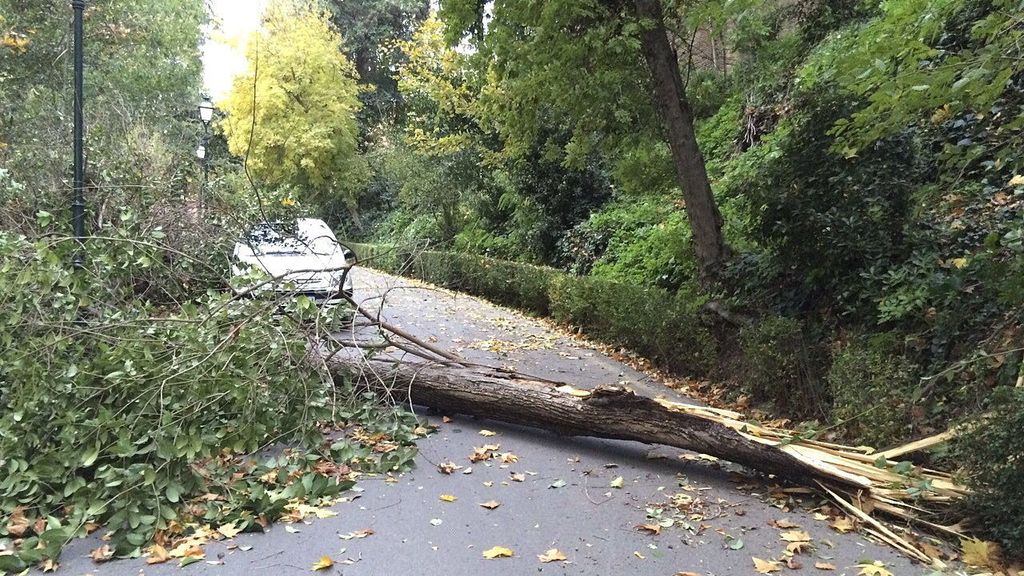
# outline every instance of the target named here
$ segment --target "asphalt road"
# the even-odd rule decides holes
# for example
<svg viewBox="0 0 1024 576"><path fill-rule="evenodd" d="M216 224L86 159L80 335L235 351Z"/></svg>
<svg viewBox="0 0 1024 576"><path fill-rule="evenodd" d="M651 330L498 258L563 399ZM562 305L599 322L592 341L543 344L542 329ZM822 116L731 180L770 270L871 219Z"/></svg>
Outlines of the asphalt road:
<svg viewBox="0 0 1024 576"><path fill-rule="evenodd" d="M710 461L681 451L626 442L561 437L545 432L454 415L445 423L440 415L427 415L439 432L421 441L416 469L388 483L382 478L362 479L360 497L333 507L338 516L289 526L274 525L264 534L242 534L231 541L208 544L205 561L181 569L176 563L148 566L142 559L93 564L87 554L102 543L93 537L71 543L62 558L61 573L107 575L209 574L214 575L307 574L322 555L331 557L336 565L320 574L369 575L468 575L501 574L674 575L681 573L716 576L757 574L753 558L783 560L776 574L860 574L863 562L879 561L895 576L927 574L929 570L854 532L840 534L809 510L815 503L801 505L727 463ZM473 359L568 382L580 387L625 382L640 393L675 397L675 392L545 323L467 296L360 269L356 279L356 295L369 308L384 300L383 317L424 339ZM795 558L801 568L785 567L783 532L807 531L811 543ZM471 463L468 456L484 444L499 444L499 451L516 457ZM538 556L553 548L565 554L567 561L542 563ZM513 556L486 560L482 553L497 546L511 549ZM447 461L463 467L443 475L436 466ZM360 538L341 538L369 528L374 534ZM659 534L636 527L661 522ZM834 570L815 568L816 563L832 565ZM499 505L490 510L479 504L495 502ZM457 497L452 503L441 499L443 494Z"/></svg>

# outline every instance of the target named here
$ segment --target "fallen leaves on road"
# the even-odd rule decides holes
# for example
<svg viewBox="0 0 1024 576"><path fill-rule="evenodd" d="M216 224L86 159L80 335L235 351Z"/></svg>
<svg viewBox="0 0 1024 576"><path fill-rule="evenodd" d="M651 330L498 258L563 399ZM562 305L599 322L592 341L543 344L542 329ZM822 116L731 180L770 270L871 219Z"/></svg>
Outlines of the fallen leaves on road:
<svg viewBox="0 0 1024 576"><path fill-rule="evenodd" d="M491 510L495 509L500 506L500 502L494 500L490 500L490 501L478 504L485 508Z"/></svg>
<svg viewBox="0 0 1024 576"><path fill-rule="evenodd" d="M338 534L338 537L344 540L357 539L365 538L371 535L375 534L375 530L367 528L369 529L365 529L353 531L346 534Z"/></svg>
<svg viewBox="0 0 1024 576"><path fill-rule="evenodd" d="M230 523L217 528L217 532L221 534L225 539L231 539L241 532L241 529L234 524L235 523Z"/></svg>
<svg viewBox="0 0 1024 576"><path fill-rule="evenodd" d="M328 569L334 567L334 560L330 557L325 555L320 558L312 567L312 571L320 571Z"/></svg>
<svg viewBox="0 0 1024 576"><path fill-rule="evenodd" d="M837 569L833 564L826 562L815 562L815 568L820 570L824 570L831 571Z"/></svg>
<svg viewBox="0 0 1024 576"><path fill-rule="evenodd" d="M620 489L624 486L624 480L622 476L618 476L612 480L609 485L610 487Z"/></svg>
<svg viewBox="0 0 1024 576"><path fill-rule="evenodd" d="M474 452L469 457L470 462L474 463L488 460L494 457L496 452L500 449L500 444L489 444L479 447L474 447Z"/></svg>
<svg viewBox="0 0 1024 576"><path fill-rule="evenodd" d="M437 465L438 471L444 474L449 475L458 470L462 469L463 467L452 462L444 462Z"/></svg>
<svg viewBox="0 0 1024 576"><path fill-rule="evenodd" d="M753 562L756 572L763 574L769 574L773 572L777 572L782 570L782 563L772 560L766 560L756 557L752 557Z"/></svg>
<svg viewBox="0 0 1024 576"><path fill-rule="evenodd" d="M637 525L635 528L640 531L648 533L652 535L659 535L661 531L662 527L660 524L649 523L651 524L645 524Z"/></svg>
<svg viewBox="0 0 1024 576"><path fill-rule="evenodd" d="M799 528L799 525L793 522L786 519L780 519L776 520L771 520L770 523L773 526L780 529L792 529Z"/></svg>
<svg viewBox="0 0 1024 576"><path fill-rule="evenodd" d="M164 563L170 560L171 556L167 549L160 545L156 544L149 547L148 552L148 556L145 561L147 564L151 565ZM107 545L103 548L109 548ZM97 559L93 556L94 561Z"/></svg>
<svg viewBox="0 0 1024 576"><path fill-rule="evenodd" d="M858 564L861 568L858 574L861 576L894 576L885 566L886 565L879 561L875 561L871 563L864 563Z"/></svg>
<svg viewBox="0 0 1024 576"><path fill-rule="evenodd" d="M801 531L793 530L794 531L783 532L780 536L781 539L787 542L809 542L811 538L809 534L805 531Z"/></svg>
<svg viewBox="0 0 1024 576"><path fill-rule="evenodd" d="M1001 551L997 543L983 541L978 539L973 538L971 539L962 539L960 543L962 551L962 559L964 563L970 566L989 569L995 572L1002 570Z"/></svg>
<svg viewBox="0 0 1024 576"><path fill-rule="evenodd" d="M567 556L562 552L557 549L553 548L546 551L545 553L538 555L538 559L543 563L547 563L567 560Z"/></svg>
<svg viewBox="0 0 1024 576"><path fill-rule="evenodd" d="M496 435L498 433L489 430L483 429L479 431L479 435L486 437L491 437Z"/></svg>
<svg viewBox="0 0 1024 576"><path fill-rule="evenodd" d="M845 533L853 531L856 527L856 522L851 518L847 516L839 516L829 526L840 533Z"/></svg>
<svg viewBox="0 0 1024 576"><path fill-rule="evenodd" d="M519 457L513 453L507 452L500 454L499 459L502 463L510 464L518 462Z"/></svg>
<svg viewBox="0 0 1024 576"><path fill-rule="evenodd" d="M562 479L557 479L556 481L552 482L549 486L549 488L556 489L562 488L562 487L566 486L566 481Z"/></svg>
<svg viewBox="0 0 1024 576"><path fill-rule="evenodd" d="M102 563L111 560L113 556L113 549L108 545L104 545L90 552L90 558L96 563Z"/></svg>
<svg viewBox="0 0 1024 576"><path fill-rule="evenodd" d="M513 550L500 546L496 546L484 551L482 554L485 559L493 559L507 557L512 557L514 554Z"/></svg>
<svg viewBox="0 0 1024 576"><path fill-rule="evenodd" d="M439 496L439 500L446 502L450 502L448 503L454 502L458 499L457 496L452 495L448 494L443 494Z"/></svg>

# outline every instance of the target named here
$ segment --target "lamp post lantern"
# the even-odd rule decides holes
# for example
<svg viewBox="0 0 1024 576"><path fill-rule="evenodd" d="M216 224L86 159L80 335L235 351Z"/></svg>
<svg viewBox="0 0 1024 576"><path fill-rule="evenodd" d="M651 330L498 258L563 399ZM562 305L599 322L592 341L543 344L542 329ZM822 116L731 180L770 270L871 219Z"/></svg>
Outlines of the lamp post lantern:
<svg viewBox="0 0 1024 576"><path fill-rule="evenodd" d="M85 7L85 0L72 0L71 5L74 14L73 23L74 46L73 51L74 98L73 103L73 177L72 224L74 237L79 244L79 249L76 253L75 262L79 267L82 263L81 245L85 235L85 203L84 133L83 102L84 82L83 15Z"/></svg>
<svg viewBox="0 0 1024 576"><path fill-rule="evenodd" d="M198 205L198 212L201 219L203 210L203 197L208 190L209 180L209 168L207 156L207 149L209 142L209 127L214 115L215 108L209 97L204 96L202 101L198 107L199 117L204 127L204 131L202 143L196 150L196 155L202 164L204 177L202 190L200 191Z"/></svg>

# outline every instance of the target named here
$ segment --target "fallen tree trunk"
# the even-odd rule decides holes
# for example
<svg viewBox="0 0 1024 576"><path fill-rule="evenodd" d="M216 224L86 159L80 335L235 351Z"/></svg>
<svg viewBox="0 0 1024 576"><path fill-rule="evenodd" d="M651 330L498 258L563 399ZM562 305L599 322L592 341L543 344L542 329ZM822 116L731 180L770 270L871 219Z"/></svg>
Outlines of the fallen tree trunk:
<svg viewBox="0 0 1024 576"><path fill-rule="evenodd" d="M923 469L917 479L898 474L892 461L879 462L877 455L870 455L861 450L799 437L794 432L744 422L741 413L644 397L618 386L604 386L588 392L564 384L492 367L444 360L424 363L402 362L386 358L349 360L332 358L328 365L335 378L355 378L375 390L394 394L395 388L406 390L412 403L441 410L545 429L568 435L625 440L676 447L720 458L787 480L822 489L846 507L855 508L872 533L916 559L935 565L939 562L893 532L868 514L874 509L940 531L960 535L960 527L940 525L924 515L929 504L943 511L967 492L947 474ZM907 489L911 482L927 479L932 492L915 495Z"/></svg>
<svg viewBox="0 0 1024 576"><path fill-rule="evenodd" d="M335 361L331 371L340 376L361 378L373 388L383 382L408 388L412 403L453 413L481 416L495 420L545 429L568 435L627 440L670 446L710 455L803 484L819 480L852 489L868 489L871 481L830 466L813 465L802 459L767 443L758 442L730 427L686 411L675 410L658 401L638 395L622 387L601 387L589 392L489 367L471 365L463 367L379 361L371 379L358 365Z"/></svg>

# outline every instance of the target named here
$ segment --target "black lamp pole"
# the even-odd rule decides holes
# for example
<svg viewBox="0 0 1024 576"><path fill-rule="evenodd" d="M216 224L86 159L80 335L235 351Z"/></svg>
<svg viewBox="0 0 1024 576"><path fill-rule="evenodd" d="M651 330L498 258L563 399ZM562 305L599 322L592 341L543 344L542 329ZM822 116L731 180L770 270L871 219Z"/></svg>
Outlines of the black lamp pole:
<svg viewBox="0 0 1024 576"><path fill-rule="evenodd" d="M74 120L73 137L74 157L73 161L74 183L72 206L72 220L74 236L80 245L83 241L85 234L85 201L84 194L85 182L84 149L83 91L84 85L83 15L85 7L85 0L72 0L71 5L74 12L73 32L74 38L73 62L74 70L74 99L73 110ZM76 257L76 263L80 263L81 254Z"/></svg>

